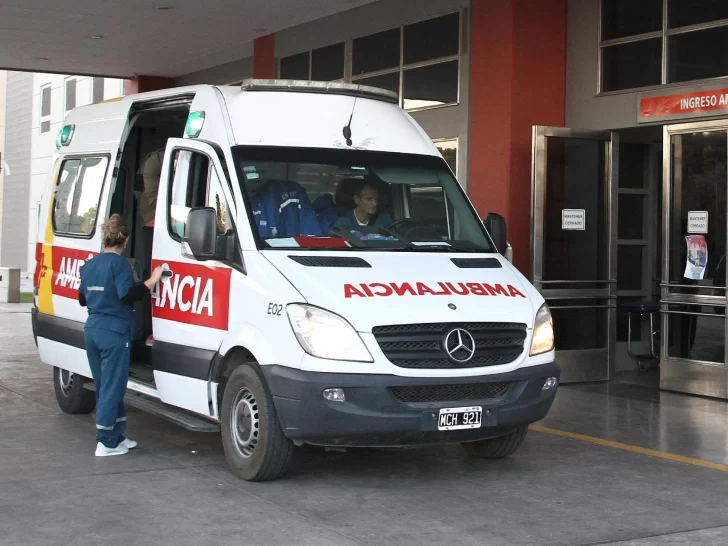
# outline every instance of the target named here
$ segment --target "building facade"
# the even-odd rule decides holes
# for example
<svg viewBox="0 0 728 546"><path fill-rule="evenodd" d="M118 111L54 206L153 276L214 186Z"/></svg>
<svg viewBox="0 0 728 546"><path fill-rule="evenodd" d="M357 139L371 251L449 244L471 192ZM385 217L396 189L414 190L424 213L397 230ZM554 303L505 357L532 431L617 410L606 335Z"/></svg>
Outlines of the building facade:
<svg viewBox="0 0 728 546"><path fill-rule="evenodd" d="M566 380L597 380L659 360L664 387L728 398L726 295L728 140L728 57L722 44L728 36L728 3L669 0L379 0L241 44L239 59L185 74L138 75L125 83L125 93L202 83L235 85L250 77L358 82L396 91L401 104L437 144L483 218L491 211L506 216L516 266L541 290L553 310L560 359ZM8 74L6 153L13 175L4 177L0 261L32 271L35 217L55 137L67 108L120 94L121 82L108 80L100 92L94 78L37 75L32 77Z"/></svg>

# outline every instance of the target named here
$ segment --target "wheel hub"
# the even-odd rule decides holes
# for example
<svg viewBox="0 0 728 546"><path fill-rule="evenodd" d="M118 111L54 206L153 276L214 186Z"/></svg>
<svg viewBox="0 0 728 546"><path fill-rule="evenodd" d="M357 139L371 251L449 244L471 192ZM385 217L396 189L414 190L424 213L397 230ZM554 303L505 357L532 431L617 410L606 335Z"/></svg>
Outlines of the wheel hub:
<svg viewBox="0 0 728 546"><path fill-rule="evenodd" d="M247 458L252 456L257 445L259 437L259 415L257 402L252 392L248 388L243 388L237 394L234 401L231 416L231 429L233 432L236 448L242 457Z"/></svg>
<svg viewBox="0 0 728 546"><path fill-rule="evenodd" d="M59 377L59 385L64 395L67 396L69 395L74 383L74 374L66 370L60 370Z"/></svg>

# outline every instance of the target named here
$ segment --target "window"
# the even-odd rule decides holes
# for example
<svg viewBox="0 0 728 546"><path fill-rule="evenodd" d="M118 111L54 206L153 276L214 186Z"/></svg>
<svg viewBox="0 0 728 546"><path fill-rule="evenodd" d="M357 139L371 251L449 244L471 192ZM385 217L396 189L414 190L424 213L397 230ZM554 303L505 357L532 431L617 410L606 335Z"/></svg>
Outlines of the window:
<svg viewBox="0 0 728 546"><path fill-rule="evenodd" d="M207 156L201 153L184 150L175 152L171 191L170 192L169 220L170 230L175 238L182 239L185 234L187 217L191 208L202 207L213 207L217 213L218 232L222 234L233 228L231 218L218 173L215 167Z"/></svg>
<svg viewBox="0 0 728 546"><path fill-rule="evenodd" d="M723 0L668 0L668 11L669 17L668 26L671 28L676 28L706 23L723 19L728 19L728 3Z"/></svg>
<svg viewBox="0 0 728 546"><path fill-rule="evenodd" d="M658 38L610 46L603 50L603 64L602 89L604 92L657 85L662 82L662 39Z"/></svg>
<svg viewBox="0 0 728 546"><path fill-rule="evenodd" d="M452 171L457 175L457 162L458 140L457 138L453 139L448 139L435 141L436 146Z"/></svg>
<svg viewBox="0 0 728 546"><path fill-rule="evenodd" d="M602 40L610 40L649 33L662 31L662 22L663 0L602 0Z"/></svg>
<svg viewBox="0 0 728 546"><path fill-rule="evenodd" d="M602 0L601 40L600 49L602 70L600 88L602 92L627 90L672 83L693 81L728 76L728 53L723 45L728 38L728 3L723 0L617 0Z"/></svg>
<svg viewBox="0 0 728 546"><path fill-rule="evenodd" d="M728 51L725 46L728 41L728 26L709 29L681 34L669 37L668 53L668 64L669 68L668 77L668 82L680 82L718 77L728 75Z"/></svg>
<svg viewBox="0 0 728 546"><path fill-rule="evenodd" d="M344 76L345 43L341 42L336 44L282 58L280 62L280 78L287 79L325 81L331 81L342 80Z"/></svg>
<svg viewBox="0 0 728 546"><path fill-rule="evenodd" d="M88 237L93 234L96 221L100 197L109 160L107 156L66 159L61 166L59 179L55 189L52 222L54 232L63 234Z"/></svg>
<svg viewBox="0 0 728 546"><path fill-rule="evenodd" d="M92 81L92 100L93 104L97 104L104 101L104 87L105 79L101 77L94 77Z"/></svg>
<svg viewBox="0 0 728 546"><path fill-rule="evenodd" d="M287 57L281 59L280 64L280 75L281 79L306 80L310 80L310 53L308 52L303 53Z"/></svg>
<svg viewBox="0 0 728 546"><path fill-rule="evenodd" d="M40 133L46 133L50 131L51 103L51 96L52 90L50 85L46 85L41 88L41 97L40 120Z"/></svg>
<svg viewBox="0 0 728 546"><path fill-rule="evenodd" d="M76 79L68 79L65 83L65 112L67 113L72 110L76 107Z"/></svg>
<svg viewBox="0 0 728 546"><path fill-rule="evenodd" d="M449 105L458 103L460 44L460 13L447 15L353 40L352 65L352 81L393 91L401 95L400 100L403 108L410 110Z"/></svg>
<svg viewBox="0 0 728 546"><path fill-rule="evenodd" d="M400 29L394 29L353 40L352 75L356 76L368 73L399 67L400 63Z"/></svg>

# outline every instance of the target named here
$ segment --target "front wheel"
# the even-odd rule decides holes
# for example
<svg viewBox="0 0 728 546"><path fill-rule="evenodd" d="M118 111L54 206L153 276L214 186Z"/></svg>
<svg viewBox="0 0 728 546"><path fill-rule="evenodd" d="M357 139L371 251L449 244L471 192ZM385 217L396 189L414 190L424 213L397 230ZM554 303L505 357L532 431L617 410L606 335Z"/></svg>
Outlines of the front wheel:
<svg viewBox="0 0 728 546"><path fill-rule="evenodd" d="M246 481L273 481L286 473L292 459L294 446L285 436L280 425L271 396L258 370L252 364L244 364L234 370L228 380L223 394L221 418L223 446L229 466L236 476Z"/></svg>
<svg viewBox="0 0 728 546"><path fill-rule="evenodd" d="M53 375L55 392L58 404L62 411L69 414L87 414L92 412L96 405L95 393L88 389L84 388L85 378L69 371L54 367Z"/></svg>
<svg viewBox="0 0 728 546"><path fill-rule="evenodd" d="M462 444L463 448L472 456L477 458L494 459L503 458L511 455L519 449L525 439L528 429L527 425L518 428L513 432L501 437L465 443Z"/></svg>

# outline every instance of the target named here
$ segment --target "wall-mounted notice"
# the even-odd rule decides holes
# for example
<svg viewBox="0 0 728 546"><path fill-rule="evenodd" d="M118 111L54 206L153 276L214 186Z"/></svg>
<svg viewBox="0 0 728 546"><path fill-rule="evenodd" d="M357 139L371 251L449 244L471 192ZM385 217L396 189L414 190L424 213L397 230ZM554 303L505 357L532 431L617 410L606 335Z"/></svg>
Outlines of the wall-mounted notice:
<svg viewBox="0 0 728 546"><path fill-rule="evenodd" d="M706 241L704 235L692 235L686 237L687 249L687 253L686 266L684 274L685 278L696 280L703 280L708 259L708 251Z"/></svg>
<svg viewBox="0 0 728 546"><path fill-rule="evenodd" d="M687 232L691 234L708 234L708 211L688 211L688 221Z"/></svg>
<svg viewBox="0 0 728 546"><path fill-rule="evenodd" d="M562 230L585 230L585 209L562 209Z"/></svg>

